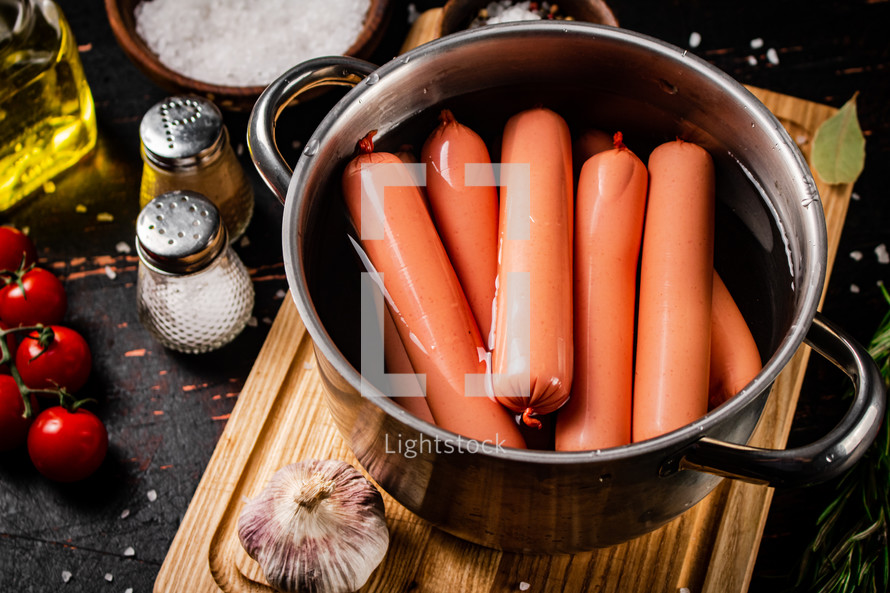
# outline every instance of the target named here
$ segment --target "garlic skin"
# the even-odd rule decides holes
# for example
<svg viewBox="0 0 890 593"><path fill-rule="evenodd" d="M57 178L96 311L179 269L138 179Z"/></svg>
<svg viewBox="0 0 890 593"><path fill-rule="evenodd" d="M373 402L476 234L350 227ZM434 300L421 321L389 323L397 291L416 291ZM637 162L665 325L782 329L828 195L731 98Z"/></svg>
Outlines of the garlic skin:
<svg viewBox="0 0 890 593"><path fill-rule="evenodd" d="M283 593L311 592L320 593L350 593L362 587L386 554L389 538L382 495L361 473L348 463L334 460L309 460L288 465L278 470L257 497L247 501L238 521L238 534L242 545L250 556L260 565L270 585Z"/></svg>

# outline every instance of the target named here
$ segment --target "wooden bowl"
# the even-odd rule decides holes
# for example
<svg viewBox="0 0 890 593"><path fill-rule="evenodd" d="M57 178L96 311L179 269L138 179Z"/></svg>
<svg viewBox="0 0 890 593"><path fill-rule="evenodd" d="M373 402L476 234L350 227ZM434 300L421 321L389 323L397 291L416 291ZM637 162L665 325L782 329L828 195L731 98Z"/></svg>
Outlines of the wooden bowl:
<svg viewBox="0 0 890 593"><path fill-rule="evenodd" d="M125 53L142 72L158 85L173 93L190 93L207 97L222 109L234 111L249 111L266 86L232 86L218 85L197 80L181 74L165 66L136 32L134 10L141 0L105 0L106 12L115 38ZM384 35L391 13L392 3L388 0L371 0L362 31L345 55L367 59L375 49Z"/></svg>
<svg viewBox="0 0 890 593"><path fill-rule="evenodd" d="M551 3L558 5L560 13L570 16L577 21L582 21L613 26L618 26L618 22L609 6L602 0L555 0ZM480 9L484 8L492 0L448 0L444 6L440 31L440 37L466 29L478 14Z"/></svg>

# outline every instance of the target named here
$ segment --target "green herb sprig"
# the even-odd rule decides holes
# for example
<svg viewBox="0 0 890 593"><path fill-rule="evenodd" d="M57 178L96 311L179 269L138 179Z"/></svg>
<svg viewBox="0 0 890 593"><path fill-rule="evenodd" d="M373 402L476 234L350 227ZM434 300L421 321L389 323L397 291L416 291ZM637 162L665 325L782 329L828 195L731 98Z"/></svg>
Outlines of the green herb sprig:
<svg viewBox="0 0 890 593"><path fill-rule="evenodd" d="M883 424L876 439L859 462L844 475L837 485L837 496L823 511L817 521L819 529L803 560L797 586L797 591L815 593L886 593L890 584L890 554L888 550L888 529L890 522L890 414L888 406ZM890 311L887 312L874 335L868 349L877 364L886 386L890 385ZM890 306L890 294L882 284L881 291Z"/></svg>

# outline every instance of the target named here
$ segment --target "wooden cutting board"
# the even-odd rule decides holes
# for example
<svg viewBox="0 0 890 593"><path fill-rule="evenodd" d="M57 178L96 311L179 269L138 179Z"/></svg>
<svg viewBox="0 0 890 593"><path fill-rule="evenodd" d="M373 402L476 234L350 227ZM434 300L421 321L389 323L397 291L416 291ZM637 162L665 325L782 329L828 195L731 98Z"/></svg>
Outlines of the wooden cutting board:
<svg viewBox="0 0 890 593"><path fill-rule="evenodd" d="M503 591L629 593L676 593L685 586L692 593L742 593L747 591L772 493L770 488L726 480L704 500L661 529L625 544L581 554L557 556L510 554L473 545L435 529L384 494L391 543L387 555L362 592L498 592ZM323 392L310 339L291 299L285 299L195 493L155 582L155 593L271 592L257 564L244 553L235 528L245 497L255 497L275 471L288 463L309 458L340 458L360 467L337 431L323 401ZM810 351L804 345L776 381L751 444L771 448L785 447ZM818 125L834 113L834 108L759 89L751 89L779 118L808 158L811 139ZM830 272L852 190L851 185L828 186L817 181L828 227L828 268Z"/></svg>

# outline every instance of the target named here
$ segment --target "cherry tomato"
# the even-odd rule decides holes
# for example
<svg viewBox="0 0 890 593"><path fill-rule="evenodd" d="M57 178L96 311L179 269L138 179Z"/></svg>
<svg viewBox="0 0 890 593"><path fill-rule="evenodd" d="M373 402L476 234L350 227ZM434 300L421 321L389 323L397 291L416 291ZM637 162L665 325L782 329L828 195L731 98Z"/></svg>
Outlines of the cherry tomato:
<svg viewBox="0 0 890 593"><path fill-rule="evenodd" d="M37 254L35 246L32 240L22 232L14 227L4 225L0 227L0 270L14 271L19 269L22 264L22 259L24 254L26 267L37 261Z"/></svg>
<svg viewBox="0 0 890 593"><path fill-rule="evenodd" d="M83 408L71 412L60 406L55 406L42 411L35 419L28 432L27 445L30 458L40 473L52 480L62 482L72 482L86 478L98 469L105 457L108 446L107 430L102 422L95 414Z"/></svg>
<svg viewBox="0 0 890 593"><path fill-rule="evenodd" d="M33 413L31 418L23 418L24 409L23 400L15 380L9 375L0 375L0 452L9 451L25 443L34 415L38 411L36 398L31 394L30 399Z"/></svg>
<svg viewBox="0 0 890 593"><path fill-rule="evenodd" d="M21 280L21 286L16 283L9 284L0 291L0 318L12 326L33 325L40 323L47 325L58 324L62 320L67 309L67 296L60 280L50 272L42 268L35 267L24 274Z"/></svg>
<svg viewBox="0 0 890 593"><path fill-rule="evenodd" d="M75 330L62 326L52 325L53 339L45 348L40 344L39 338L40 332L31 332L23 338L16 351L15 364L25 385L33 389L42 389L65 388L70 394L78 391L87 381L92 365L91 351L85 339Z"/></svg>

